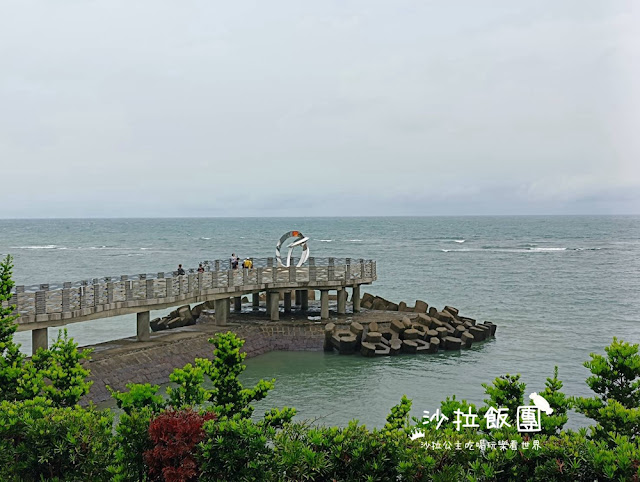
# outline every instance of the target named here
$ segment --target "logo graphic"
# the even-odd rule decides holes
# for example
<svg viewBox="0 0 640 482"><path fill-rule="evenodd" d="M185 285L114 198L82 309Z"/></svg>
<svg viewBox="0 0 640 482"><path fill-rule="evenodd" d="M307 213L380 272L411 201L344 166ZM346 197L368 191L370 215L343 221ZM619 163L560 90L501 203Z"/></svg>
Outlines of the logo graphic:
<svg viewBox="0 0 640 482"><path fill-rule="evenodd" d="M539 395L535 391L529 395L530 401L531 399L534 404L536 408L548 415L551 415L553 412L553 410L546 399Z"/></svg>

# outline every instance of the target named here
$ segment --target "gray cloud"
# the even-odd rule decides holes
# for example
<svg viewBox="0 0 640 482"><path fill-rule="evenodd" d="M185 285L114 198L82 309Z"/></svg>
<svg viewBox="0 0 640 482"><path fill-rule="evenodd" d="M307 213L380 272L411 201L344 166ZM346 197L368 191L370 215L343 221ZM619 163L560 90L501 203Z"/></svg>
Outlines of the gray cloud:
<svg viewBox="0 0 640 482"><path fill-rule="evenodd" d="M115 1L78 2L6 2L0 21L0 157L2 165L1 217L104 216L206 216L287 214L296 208L308 215L582 213L639 213L640 147L635 128L640 122L638 9L632 1L425 2L413 1L294 2L219 2Z"/></svg>

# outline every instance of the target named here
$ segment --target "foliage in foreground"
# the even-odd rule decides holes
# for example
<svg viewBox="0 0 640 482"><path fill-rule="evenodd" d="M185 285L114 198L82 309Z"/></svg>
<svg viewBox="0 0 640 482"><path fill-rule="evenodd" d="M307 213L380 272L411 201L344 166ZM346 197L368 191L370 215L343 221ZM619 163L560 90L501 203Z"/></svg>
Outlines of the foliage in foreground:
<svg viewBox="0 0 640 482"><path fill-rule="evenodd" d="M171 387L163 398L157 385L129 384L126 392L111 392L123 412L114 428L112 411L78 407L77 402L89 389L88 372L81 363L89 351L78 352L76 344L63 333L49 350L38 351L29 361L13 342L15 308L0 305L0 481L62 480L171 481L216 481L225 480L272 481L328 480L345 481L435 481L640 480L640 450L637 443L640 430L640 347L614 339L604 355L593 354L585 365L593 373L586 381L595 394L592 398L572 398L563 393L557 367L541 395L549 402L554 414L543 417L541 433L519 433L513 426L490 430L484 421L476 427L457 430L450 425L437 428L435 421L409 420L411 401L405 397L392 409L383 428L371 430L355 421L342 428L292 422L295 409L272 409L260 418L253 417L252 403L265 397L275 381L261 381L254 387L244 388L239 379L245 368L240 350L244 342L231 333L221 334L210 340L215 346L213 360L199 359L170 374ZM497 407L506 407L512 420L527 391L519 376L507 374L484 386L487 399L477 412L480 416ZM569 408L574 408L596 421L595 427L576 431L564 430ZM452 396L443 401L439 411L453 421L456 412L476 411L476 406ZM0 301L8 302L11 285L11 258L0 263Z"/></svg>

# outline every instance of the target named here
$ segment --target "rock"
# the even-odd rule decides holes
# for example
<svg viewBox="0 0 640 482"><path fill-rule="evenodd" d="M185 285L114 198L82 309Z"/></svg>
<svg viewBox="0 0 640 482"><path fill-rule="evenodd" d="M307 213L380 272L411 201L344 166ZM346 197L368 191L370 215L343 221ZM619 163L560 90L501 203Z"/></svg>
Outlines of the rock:
<svg viewBox="0 0 640 482"><path fill-rule="evenodd" d="M407 315L402 318L402 322L405 328L406 329L407 329L411 328L412 324L410 319Z"/></svg>
<svg viewBox="0 0 640 482"><path fill-rule="evenodd" d="M416 313L427 313L427 311L429 307L427 303L421 300L416 300L414 311Z"/></svg>
<svg viewBox="0 0 640 482"><path fill-rule="evenodd" d="M458 319L461 321L465 323L468 322L472 325L474 325L476 324L476 320L471 318L466 317L458 316Z"/></svg>
<svg viewBox="0 0 640 482"><path fill-rule="evenodd" d="M165 323L168 329L172 329L177 328L184 326L185 326L185 321L181 318L174 318L166 321Z"/></svg>
<svg viewBox="0 0 640 482"><path fill-rule="evenodd" d="M189 305L185 305L177 309L178 315L183 321L184 322L182 326L191 325L195 324L195 320L191 312L190 306Z"/></svg>
<svg viewBox="0 0 640 482"><path fill-rule="evenodd" d="M471 348L472 345L474 341L474 336L469 332L463 332L460 337L464 346L467 348Z"/></svg>
<svg viewBox="0 0 640 482"><path fill-rule="evenodd" d="M369 323L368 327L368 331L371 331L376 332L380 331L379 328L378 323L374 321L374 322Z"/></svg>
<svg viewBox="0 0 640 482"><path fill-rule="evenodd" d="M334 323L330 322L325 325L324 330L324 335L325 335L323 347L324 351L330 352L333 351L333 345L332 341L333 331L335 327Z"/></svg>
<svg viewBox="0 0 640 482"><path fill-rule="evenodd" d="M453 335L455 333L455 329L454 328L451 324L447 323L444 323L443 325L448 331L450 335Z"/></svg>
<svg viewBox="0 0 640 482"><path fill-rule="evenodd" d="M450 313L455 317L457 317L459 313L459 310L456 308L449 306L445 306L442 311L446 311Z"/></svg>
<svg viewBox="0 0 640 482"><path fill-rule="evenodd" d="M402 348L402 341L398 339L392 339L389 344L390 350L390 355L394 355L399 354Z"/></svg>
<svg viewBox="0 0 640 482"><path fill-rule="evenodd" d="M158 325L161 321L161 318L157 318L155 319L150 321L150 327L153 332L159 331L158 329Z"/></svg>
<svg viewBox="0 0 640 482"><path fill-rule="evenodd" d="M354 334L348 333L343 333L338 334L332 337L333 346L337 349L340 354L350 354L354 353L356 346L356 338Z"/></svg>
<svg viewBox="0 0 640 482"><path fill-rule="evenodd" d="M353 333L356 338L358 344L361 342L364 329L362 325L360 323L356 322L352 322L349 327L349 328L352 334Z"/></svg>
<svg viewBox="0 0 640 482"><path fill-rule="evenodd" d="M428 332L428 327L420 323L418 323L414 322L412 325L412 329L414 329L421 333L426 333L427 330Z"/></svg>
<svg viewBox="0 0 640 482"><path fill-rule="evenodd" d="M451 323L455 318L451 313L443 311L444 312L438 312L436 316L441 321L447 323Z"/></svg>
<svg viewBox="0 0 640 482"><path fill-rule="evenodd" d="M432 319L431 329L436 329L439 327L445 326L444 325L444 323L437 319L433 318Z"/></svg>
<svg viewBox="0 0 640 482"><path fill-rule="evenodd" d="M439 344L439 339L437 338L434 339L438 342L438 344L435 344L430 341L429 340L427 352L430 353L437 353L438 351Z"/></svg>
<svg viewBox="0 0 640 482"><path fill-rule="evenodd" d="M390 303L387 303L387 311L398 311L398 304L392 302L388 302Z"/></svg>
<svg viewBox="0 0 640 482"><path fill-rule="evenodd" d="M311 300L316 300L315 290L308 290L308 300L313 301Z"/></svg>
<svg viewBox="0 0 640 482"><path fill-rule="evenodd" d="M207 308L206 303L200 303L191 308L191 313L193 317L193 318L197 319L200 315L202 311L203 310Z"/></svg>
<svg viewBox="0 0 640 482"><path fill-rule="evenodd" d="M402 333L405 330L404 325L401 320L392 320L390 327L391 331L392 331L398 334Z"/></svg>
<svg viewBox="0 0 640 482"><path fill-rule="evenodd" d="M249 303L250 301L248 297L247 296L243 296L241 299L241 303L244 304Z"/></svg>
<svg viewBox="0 0 640 482"><path fill-rule="evenodd" d="M435 318L437 313L437 309L433 306L429 308L428 313L428 314L431 318Z"/></svg>
<svg viewBox="0 0 640 482"><path fill-rule="evenodd" d="M361 307L365 309L373 309L373 305L372 301L368 300L364 301L361 301Z"/></svg>
<svg viewBox="0 0 640 482"><path fill-rule="evenodd" d="M431 328L433 322L432 318L425 314L419 314L418 317L418 321L423 324L428 328Z"/></svg>
<svg viewBox="0 0 640 482"><path fill-rule="evenodd" d="M397 337L396 333L391 331L388 327L384 327L386 328L380 328L380 332L382 335L383 339L390 340L395 337Z"/></svg>
<svg viewBox="0 0 640 482"><path fill-rule="evenodd" d="M468 329L473 326L475 326L470 322L466 321L462 324Z"/></svg>
<svg viewBox="0 0 640 482"><path fill-rule="evenodd" d="M436 330L432 329L431 329L427 331L426 334L428 338L437 337L438 337L438 333Z"/></svg>
<svg viewBox="0 0 640 482"><path fill-rule="evenodd" d="M215 310L205 309L201 311L200 315L197 320L197 323L215 323Z"/></svg>
<svg viewBox="0 0 640 482"><path fill-rule="evenodd" d="M436 330L438 333L438 338L443 339L449 336L448 330L444 327L438 327L440 328L436 328Z"/></svg>
<svg viewBox="0 0 640 482"><path fill-rule="evenodd" d="M362 342L361 345L360 353L364 356L368 357L375 356L376 346L375 344L367 342Z"/></svg>
<svg viewBox="0 0 640 482"><path fill-rule="evenodd" d="M430 345L429 343L423 340L417 339L419 340L415 340L417 344L417 351L415 351L419 354L424 354L429 353Z"/></svg>
<svg viewBox="0 0 640 482"><path fill-rule="evenodd" d="M406 340L416 340L418 339L420 334L418 330L411 328L410 329L406 329L403 334L403 339Z"/></svg>
<svg viewBox="0 0 640 482"><path fill-rule="evenodd" d="M480 328L481 327L471 326L473 327L469 328L468 332L473 335L474 339L474 341L482 341L486 338L486 333L484 329Z"/></svg>
<svg viewBox="0 0 640 482"><path fill-rule="evenodd" d="M461 337L462 334L466 332L466 327L465 329L464 325L460 325L456 327L455 330L454 336L459 337Z"/></svg>
<svg viewBox="0 0 640 482"><path fill-rule="evenodd" d="M489 326L490 328L490 336L495 336L495 334L497 327L494 323L487 321L485 321L484 324L485 326Z"/></svg>
<svg viewBox="0 0 640 482"><path fill-rule="evenodd" d="M363 302L368 301L374 302L373 301L375 297L372 294L368 293L365 292L362 296L361 299L361 303L365 303Z"/></svg>
<svg viewBox="0 0 640 482"><path fill-rule="evenodd" d="M402 340L402 351L406 353L411 353L415 354L417 351L417 342L414 340Z"/></svg>
<svg viewBox="0 0 640 482"><path fill-rule="evenodd" d="M444 339L445 345L445 349L448 350L460 350L460 349L462 345L462 339L451 336L449 336Z"/></svg>
<svg viewBox="0 0 640 482"><path fill-rule="evenodd" d="M405 302L403 301L401 301L398 305L398 310L399 312L403 312L407 311L407 306Z"/></svg>
<svg viewBox="0 0 640 482"><path fill-rule="evenodd" d="M384 300L380 299L381 298L376 298L373 303L372 308L373 310L377 310L386 311L387 307L387 305Z"/></svg>
<svg viewBox="0 0 640 482"><path fill-rule="evenodd" d="M382 334L379 332L373 332L369 331L366 335L365 337L365 341L369 343L373 343L375 344L380 343L382 338Z"/></svg>
<svg viewBox="0 0 640 482"><path fill-rule="evenodd" d="M377 356L385 356L390 354L390 347L383 345L378 344L376 347L374 354Z"/></svg>

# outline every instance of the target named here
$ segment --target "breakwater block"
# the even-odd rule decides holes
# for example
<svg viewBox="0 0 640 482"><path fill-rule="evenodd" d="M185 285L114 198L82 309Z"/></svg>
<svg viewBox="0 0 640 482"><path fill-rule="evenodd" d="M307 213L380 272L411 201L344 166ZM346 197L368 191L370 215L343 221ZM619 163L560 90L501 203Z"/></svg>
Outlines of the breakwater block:
<svg viewBox="0 0 640 482"><path fill-rule="evenodd" d="M400 353L409 354L436 353L440 350L455 351L470 348L476 343L495 337L497 326L489 320L479 324L472 318L461 316L457 308L447 305L440 311L423 300L416 300L415 307L410 307L404 302L394 303L377 296L365 293L362 299L362 304L365 309L383 309L387 311L398 311L398 316L387 321L355 322L338 325L332 322L325 324L325 351L337 351L342 354L359 353L366 357L396 355Z"/></svg>

